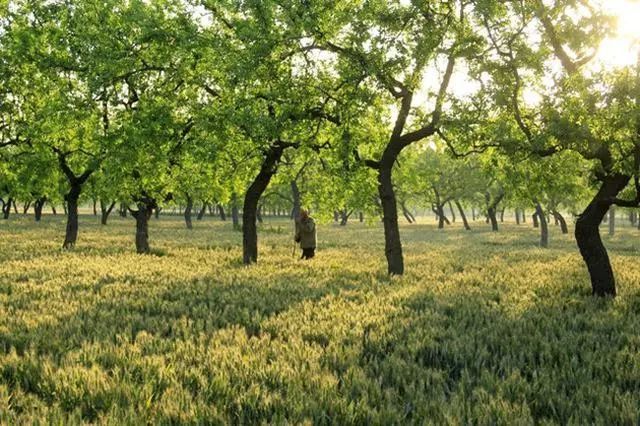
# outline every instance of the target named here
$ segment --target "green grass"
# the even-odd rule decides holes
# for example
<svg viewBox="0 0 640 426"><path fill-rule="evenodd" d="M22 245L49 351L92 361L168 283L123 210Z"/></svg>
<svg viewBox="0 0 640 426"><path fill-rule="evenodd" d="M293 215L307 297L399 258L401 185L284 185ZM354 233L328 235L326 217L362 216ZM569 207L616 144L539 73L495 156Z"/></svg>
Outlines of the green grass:
<svg viewBox="0 0 640 426"><path fill-rule="evenodd" d="M44 217L42 224L16 217L0 222L0 423L198 424L253 423L376 424L403 423L472 424L638 424L640 418L640 277L638 231L626 227L613 238L605 237L618 278L619 296L614 300L591 299L588 278L572 238L552 227L551 249L536 248L537 231L528 226L505 225L499 234L490 233L485 223L475 222L473 232L464 232L458 225L439 232L432 223L402 226L407 274L401 278L387 278L380 224L320 225L318 258L306 263L292 259L289 221L269 222L260 237L260 264L248 268L241 265L241 234L230 229L231 225L208 217L189 232L177 217L151 221L150 234L156 255L138 256L133 252L134 222L114 217L105 228L93 216L82 216L78 246L73 252L60 251L64 227L62 218Z"/></svg>

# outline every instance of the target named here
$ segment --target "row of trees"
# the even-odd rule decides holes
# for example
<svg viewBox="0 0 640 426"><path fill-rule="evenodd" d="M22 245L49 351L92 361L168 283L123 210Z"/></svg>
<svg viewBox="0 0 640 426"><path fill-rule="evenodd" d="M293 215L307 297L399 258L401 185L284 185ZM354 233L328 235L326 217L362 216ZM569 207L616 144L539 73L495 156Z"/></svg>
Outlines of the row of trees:
<svg viewBox="0 0 640 426"><path fill-rule="evenodd" d="M611 70L589 66L602 39L613 32L612 21L594 3L560 0L549 5L541 0L476 1L280 1L200 0L41 2L6 0L0 3L0 183L3 198L35 199L39 205L63 191L68 220L63 247L74 247L78 233L78 203L88 191L108 209L123 201L136 219L136 250L148 253L148 222L155 208L176 201L192 209L196 200L242 206L243 262L257 262L257 210L270 185L288 185L295 210L304 202L322 210L382 212L388 273L400 276L405 271L397 212L407 210L403 203L432 191L435 212L443 221L446 202L482 201L494 228L498 206L507 199L517 207L532 203L544 227L545 209L558 216L561 208L574 210L586 187L597 186L596 194L576 222L576 239L591 276L594 295L616 295L614 276L598 228L610 206L637 207L640 203L639 77L636 67Z"/></svg>

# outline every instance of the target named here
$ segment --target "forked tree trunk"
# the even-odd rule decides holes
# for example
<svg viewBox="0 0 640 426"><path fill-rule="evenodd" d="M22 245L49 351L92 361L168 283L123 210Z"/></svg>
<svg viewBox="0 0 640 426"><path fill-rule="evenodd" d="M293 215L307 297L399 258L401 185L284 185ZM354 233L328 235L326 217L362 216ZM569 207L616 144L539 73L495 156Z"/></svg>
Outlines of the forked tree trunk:
<svg viewBox="0 0 640 426"><path fill-rule="evenodd" d="M458 200L456 200L454 201L459 211L460 216L463 222L463 223L465 230L471 230L471 229L467 220L464 210L462 206Z"/></svg>
<svg viewBox="0 0 640 426"><path fill-rule="evenodd" d="M34 211L35 221L38 222L41 220L42 214L42 210L46 202L46 197L40 197L35 200L34 205Z"/></svg>
<svg viewBox="0 0 640 426"><path fill-rule="evenodd" d="M137 202L138 211L131 211L132 216L136 219L136 234L135 238L136 250L137 254L146 254L150 253L148 226L149 219L150 219L156 206L155 200L145 197Z"/></svg>
<svg viewBox="0 0 640 426"><path fill-rule="evenodd" d="M28 211L31 206L31 201L28 201L24 203L23 208L23 213L25 216L28 212Z"/></svg>
<svg viewBox="0 0 640 426"><path fill-rule="evenodd" d="M615 198L618 194L628 184L630 177L625 175L613 174L604 178L598 192L576 221L575 232L576 241L590 274L593 295L602 296L608 295L615 296L616 292L615 280L608 255L600 236L599 227L611 204L611 200Z"/></svg>
<svg viewBox="0 0 640 426"><path fill-rule="evenodd" d="M205 201L204 200L201 208L197 216L197 220L199 221L203 219L203 218L206 213L208 203Z"/></svg>
<svg viewBox="0 0 640 426"><path fill-rule="evenodd" d="M535 202L536 213L540 221L540 246L544 248L548 247L548 226L545 214L539 202Z"/></svg>
<svg viewBox="0 0 640 426"><path fill-rule="evenodd" d="M101 220L101 224L103 225L107 225L108 219L109 216L116 204L116 202L115 201L108 205L102 200L100 200Z"/></svg>
<svg viewBox="0 0 640 426"><path fill-rule="evenodd" d="M221 204L218 204L217 206L220 218L222 221L226 221L226 216L224 208Z"/></svg>
<svg viewBox="0 0 640 426"><path fill-rule="evenodd" d="M340 226L346 226L349 218L351 215L353 211L347 212L346 208L340 211L341 220L340 218Z"/></svg>
<svg viewBox="0 0 640 426"><path fill-rule="evenodd" d="M8 198L7 202L4 205L3 203L2 209L3 219L7 220L10 216L10 213L11 207L13 200L12 198Z"/></svg>
<svg viewBox="0 0 640 426"><path fill-rule="evenodd" d="M186 226L189 230L193 229L192 223L192 219L191 215L193 207L193 200L188 194L187 197L187 203L184 212L184 217Z"/></svg>
<svg viewBox="0 0 640 426"><path fill-rule="evenodd" d="M562 214L558 211L553 209L552 213L555 218L558 222L561 228L561 232L564 234L568 234L568 227L565 219Z"/></svg>
<svg viewBox="0 0 640 426"><path fill-rule="evenodd" d="M436 204L436 206L435 213L438 219L438 229L443 229L445 224L450 225L451 223L444 213L444 204Z"/></svg>
<svg viewBox="0 0 640 426"><path fill-rule="evenodd" d="M495 207L489 207L487 211L487 216L492 228L492 231L496 232L500 229L498 227L497 212Z"/></svg>

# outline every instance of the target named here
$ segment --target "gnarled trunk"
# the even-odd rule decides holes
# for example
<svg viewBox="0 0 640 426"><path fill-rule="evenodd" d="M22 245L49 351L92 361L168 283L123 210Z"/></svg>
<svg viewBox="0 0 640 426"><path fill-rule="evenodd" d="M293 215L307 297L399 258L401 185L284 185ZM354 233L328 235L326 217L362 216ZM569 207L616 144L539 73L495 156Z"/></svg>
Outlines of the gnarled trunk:
<svg viewBox="0 0 640 426"><path fill-rule="evenodd" d="M540 246L544 248L548 247L548 226L545 214L539 202L535 202L536 215L537 215L540 221Z"/></svg>
<svg viewBox="0 0 640 426"><path fill-rule="evenodd" d="M616 197L619 192L623 190L631 178L625 175L614 174L603 178L600 189L592 200L576 221L575 235L578 246L589 271L592 287L592 294L597 296L616 295L615 280L608 255L600 236L599 226L611 206L611 200Z"/></svg>
<svg viewBox="0 0 640 426"><path fill-rule="evenodd" d="M108 219L109 216L116 204L116 202L115 201L108 205L102 200L100 200L101 220L101 224L103 225L107 225Z"/></svg>
<svg viewBox="0 0 640 426"><path fill-rule="evenodd" d="M74 247L77 240L78 230L78 203L82 188L82 186L73 184L69 192L65 195L65 199L67 207L67 221L65 239L63 245L63 249L70 249Z"/></svg>
<svg viewBox="0 0 640 426"><path fill-rule="evenodd" d="M463 223L465 230L471 230L471 229L469 225L463 208L461 204L458 200L454 200L455 203L459 211L460 216L463 222Z"/></svg>
<svg viewBox="0 0 640 426"><path fill-rule="evenodd" d="M146 254L150 253L149 237L148 228L148 223L153 213L154 208L156 208L156 203L154 199L144 197L139 199L137 203L138 210L136 211L131 210L132 215L136 221L136 234L135 238L136 250L137 254Z"/></svg>
<svg viewBox="0 0 640 426"><path fill-rule="evenodd" d="M40 197L35 200L34 205L34 211L35 221L38 222L41 220L42 214L42 210L46 202L46 197Z"/></svg>
<svg viewBox="0 0 640 426"><path fill-rule="evenodd" d="M191 215L193 207L193 202L192 198L188 195L187 196L187 203L184 212L184 216L185 222L187 229L191 230L193 228Z"/></svg>

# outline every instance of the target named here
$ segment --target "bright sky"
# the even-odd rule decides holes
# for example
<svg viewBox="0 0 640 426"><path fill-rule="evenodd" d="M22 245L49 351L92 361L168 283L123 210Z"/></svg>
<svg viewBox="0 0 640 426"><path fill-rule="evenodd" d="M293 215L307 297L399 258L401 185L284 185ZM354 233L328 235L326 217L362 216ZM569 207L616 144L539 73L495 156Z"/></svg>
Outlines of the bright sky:
<svg viewBox="0 0 640 426"><path fill-rule="evenodd" d="M618 33L616 37L607 39L602 43L596 59L604 65L611 67L617 67L636 64L640 37L640 0L601 0L605 10L617 17L617 27Z"/></svg>

